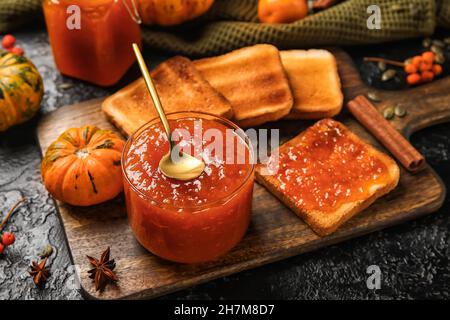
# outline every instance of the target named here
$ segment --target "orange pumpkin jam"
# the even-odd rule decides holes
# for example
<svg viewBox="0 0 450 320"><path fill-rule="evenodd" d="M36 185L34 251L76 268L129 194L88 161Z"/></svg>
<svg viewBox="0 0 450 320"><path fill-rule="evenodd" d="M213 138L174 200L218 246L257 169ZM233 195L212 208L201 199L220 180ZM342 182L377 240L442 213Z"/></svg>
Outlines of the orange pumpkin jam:
<svg viewBox="0 0 450 320"><path fill-rule="evenodd" d="M235 136L235 147L231 153L236 159L241 154L246 160L240 163L225 160L227 145L225 142L220 154L220 149L210 148L211 140L205 137L177 142L193 151L187 153L194 155L195 140L204 148L200 153L207 167L198 178L187 181L181 181L169 178L162 174L158 166L160 159L169 151L169 145L160 121L153 121L146 125L133 135L127 143L123 156L123 168L125 175L125 192L129 222L139 242L151 252L163 258L176 262L191 263L207 261L214 259L228 251L240 241L248 227L250 219L253 184L253 165L250 160L250 148L242 138ZM195 127L200 124L202 135L210 129L215 129L225 137L232 124L213 116L203 116L206 118L195 117L169 118L172 130L184 129L194 137Z"/></svg>
<svg viewBox="0 0 450 320"><path fill-rule="evenodd" d="M372 147L365 143L351 137L352 133L341 123L329 119L325 119L318 122L300 135L279 148L279 165L275 177L280 183L278 187L281 192L294 201L296 205L306 210L319 210L323 212L330 212L344 203L366 199L370 193L370 187L378 183L383 183L389 176L388 168L380 159L371 153ZM271 158L269 164L274 170L272 157Z"/></svg>

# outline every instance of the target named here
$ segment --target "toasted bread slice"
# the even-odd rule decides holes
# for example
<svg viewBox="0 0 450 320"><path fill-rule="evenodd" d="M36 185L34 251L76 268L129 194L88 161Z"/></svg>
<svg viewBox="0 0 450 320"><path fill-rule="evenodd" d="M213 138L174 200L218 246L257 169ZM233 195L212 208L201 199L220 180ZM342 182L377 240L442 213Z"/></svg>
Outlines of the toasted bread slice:
<svg viewBox="0 0 450 320"><path fill-rule="evenodd" d="M343 95L341 89L341 85L335 58L330 52L325 50L312 49L310 50L289 50L280 52L282 62L287 74L294 98L294 104L290 113L285 117L288 119L317 119L336 116L341 110L343 103Z"/></svg>
<svg viewBox="0 0 450 320"><path fill-rule="evenodd" d="M153 79L162 103L164 109L166 113L184 111L205 112L229 118L232 116L232 110L230 102L212 87L200 74L195 68L190 60L184 57L176 56L162 63L150 73ZM153 118L158 116L146 87L144 80L141 78L109 97L103 102L102 109L111 122L113 122L126 136L130 135L141 126Z"/></svg>
<svg viewBox="0 0 450 320"><path fill-rule="evenodd" d="M236 50L224 55L210 58L206 58L194 61L195 66L213 87L223 94L231 102L234 113L234 121L242 127L256 126L269 121L275 121L287 115L292 107L293 99L286 75L281 63L278 49L271 45L261 44Z"/></svg>
<svg viewBox="0 0 450 320"><path fill-rule="evenodd" d="M331 119L325 119L318 122L294 138L283 145L278 149L279 161L275 163L276 153L271 156L268 166L259 164L256 170L257 181L262 184L272 193L304 220L317 234L324 236L333 232L346 221L366 208L378 198L386 194L397 186L400 174L396 162L386 155L363 141L340 123ZM273 175L267 175L268 169L272 171Z"/></svg>

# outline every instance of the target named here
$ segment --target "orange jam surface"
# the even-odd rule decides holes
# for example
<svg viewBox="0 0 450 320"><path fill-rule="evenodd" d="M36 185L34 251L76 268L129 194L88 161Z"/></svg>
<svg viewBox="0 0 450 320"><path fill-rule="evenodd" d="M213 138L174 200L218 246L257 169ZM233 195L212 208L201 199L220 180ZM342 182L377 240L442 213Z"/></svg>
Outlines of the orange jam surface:
<svg viewBox="0 0 450 320"><path fill-rule="evenodd" d="M389 176L387 165L371 153L374 149L361 141L357 141L349 136L350 132L344 125L329 118L316 123L298 137L282 146L279 151L279 169L275 176L280 183L279 187L280 191L289 197L301 208L305 210L319 210L325 212L330 212L344 203L365 199L371 194L369 188L377 184L383 184Z"/></svg>
<svg viewBox="0 0 450 320"><path fill-rule="evenodd" d="M123 166L126 177L125 192L129 222L137 238L141 244L156 255L173 261L189 263L212 260L226 252L239 242L247 229L250 219L253 184L253 166L250 161L250 152L245 142L233 133L234 147L231 154L237 159L238 155L243 155L245 161L241 164L226 160L226 143L219 149L212 148L211 143L215 139L194 139L205 148L200 154L206 165L204 172L198 178L187 181L180 181L163 176L159 168L159 160L169 151L169 145L161 123L156 123L141 130L126 148L124 153ZM226 139L226 126L218 122L208 119L183 118L169 121L173 132L179 127L188 130L193 137L194 123L198 128L201 121L201 134L212 127L222 133L224 143ZM193 139L175 143L190 147L188 154L194 155ZM222 149L223 157L219 154Z"/></svg>
<svg viewBox="0 0 450 320"><path fill-rule="evenodd" d="M126 155L126 173L132 185L141 192L156 202L178 207L181 211L189 207L204 205L223 199L228 196L240 186L248 177L250 168L248 147L244 146L240 149L235 147L234 155L239 150L245 151L247 162L239 164L229 163L225 164L226 146L222 147L224 157L219 156L212 147L207 148L211 141L202 141L202 145L211 151L210 155L203 151L203 156L206 166L204 171L198 178L187 181L180 181L163 176L159 168L159 160L167 153L169 148L165 132L160 123L141 133L130 147ZM183 128L192 133L194 129L194 119L184 119L170 122L173 130L177 128ZM203 132L211 128L218 129L226 137L226 127L210 120L200 120ZM193 141L182 141L182 145L189 145L193 151ZM245 143L236 137L235 142L241 144Z"/></svg>

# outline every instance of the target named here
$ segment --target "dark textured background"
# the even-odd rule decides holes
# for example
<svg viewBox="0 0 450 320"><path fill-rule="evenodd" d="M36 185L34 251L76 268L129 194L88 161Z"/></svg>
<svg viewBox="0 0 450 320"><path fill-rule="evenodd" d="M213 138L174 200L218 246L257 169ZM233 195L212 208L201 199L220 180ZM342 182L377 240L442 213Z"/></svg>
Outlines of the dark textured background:
<svg viewBox="0 0 450 320"><path fill-rule="evenodd" d="M423 218L323 249L203 284L162 298L182 299L345 299L450 298L449 236L450 224L450 201L446 199L443 207L437 212ZM62 227L52 201L40 181L40 151L35 138L35 131L38 118L28 123L14 128L0 135L0 213L2 217L22 195L30 200L16 212L6 229L15 233L17 240L0 259L0 299L82 299L81 295L70 287L72 273L71 262ZM104 96L117 88L102 89L62 77L55 69L46 33L42 31L23 31L16 34L19 43L37 66L44 78L46 91L42 105L42 113L48 113L64 105ZM442 178L449 189L450 183L450 124L443 124L422 131L412 137L413 144L420 150ZM27 273L29 264L48 243L56 249L50 260L52 275L43 289L36 288ZM420 48L420 39L390 45L350 49L357 62L365 55L385 55L404 58ZM366 288L366 267L377 264L382 270L382 289L375 291ZM155 54L151 56L153 64L162 59L161 55ZM138 74L135 67L126 78L130 79Z"/></svg>

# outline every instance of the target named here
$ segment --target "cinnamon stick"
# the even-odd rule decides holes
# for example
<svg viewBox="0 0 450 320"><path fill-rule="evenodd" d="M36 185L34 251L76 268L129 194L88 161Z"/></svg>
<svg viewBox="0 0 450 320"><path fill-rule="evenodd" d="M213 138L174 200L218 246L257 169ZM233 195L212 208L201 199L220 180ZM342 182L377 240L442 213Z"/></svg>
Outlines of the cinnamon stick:
<svg viewBox="0 0 450 320"><path fill-rule="evenodd" d="M368 99L361 95L347 103L348 109L357 120L383 144L393 155L408 171L415 172L419 171L423 166L425 162L424 157L385 119L377 110Z"/></svg>

